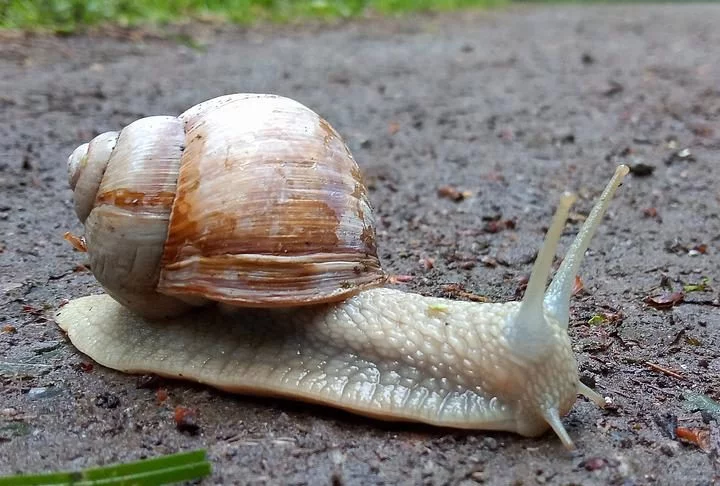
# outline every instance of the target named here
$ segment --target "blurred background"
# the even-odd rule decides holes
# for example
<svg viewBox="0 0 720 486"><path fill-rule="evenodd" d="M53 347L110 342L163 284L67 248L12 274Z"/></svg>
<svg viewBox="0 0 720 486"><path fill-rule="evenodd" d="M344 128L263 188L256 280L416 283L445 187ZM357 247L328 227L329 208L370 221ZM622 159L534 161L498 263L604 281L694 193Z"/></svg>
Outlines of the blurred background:
<svg viewBox="0 0 720 486"><path fill-rule="evenodd" d="M247 25L259 22L291 22L315 19L324 20L334 20L358 17L368 17L426 11L446 11L467 8L486 8L519 3L554 3L549 0L319 0L107 0L0 0L0 29L39 29L70 33L83 28L109 22L121 26L131 26L153 24L158 25L196 20L211 22L229 22ZM563 3L594 3L588 0L559 0ZM624 3L617 0L606 0L602 3Z"/></svg>

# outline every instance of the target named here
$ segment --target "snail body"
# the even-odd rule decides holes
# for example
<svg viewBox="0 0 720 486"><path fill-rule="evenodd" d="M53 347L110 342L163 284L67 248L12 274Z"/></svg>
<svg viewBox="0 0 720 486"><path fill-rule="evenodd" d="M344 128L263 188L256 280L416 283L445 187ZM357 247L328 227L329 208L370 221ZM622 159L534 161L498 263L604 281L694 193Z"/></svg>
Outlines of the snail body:
<svg viewBox="0 0 720 486"><path fill-rule="evenodd" d="M116 195L120 186L101 180L93 208L77 210L80 201L93 200L88 189L77 190L80 181L100 173L128 175L133 170L112 168L121 143L131 125L118 134L102 135L70 156L70 182L75 187L76 209L81 220L85 215L87 249L94 274L110 294L78 298L61 308L55 319L77 348L101 364L121 371L186 378L232 392L285 397L325 404L384 420L414 421L455 428L504 430L535 437L552 428L568 448L574 447L560 419L573 405L579 392L603 407L604 398L580 383L568 333L568 308L574 279L585 251L628 167L619 167L583 226L546 291L546 286L556 248L574 197L563 195L521 302L473 303L423 296L382 287L385 278L376 255L374 222L356 164L338 134L313 112L291 100L268 95L231 95L199 104L168 123L181 125L182 133L171 140L171 150L152 149L150 176L137 180L156 181L161 189L143 190L134 204ZM141 214L140 236L131 236L137 264L124 266L148 276L134 295L129 271L121 270L119 283L108 280L112 257L98 236L90 236L87 221L107 229L113 244L125 248L125 232L105 215L123 211ZM168 183L168 171L158 171L155 160L179 159L177 190ZM89 168L94 148L110 160L104 170ZM245 177L233 168L250 166L249 193L240 195ZM137 251L146 243L144 232L161 241L160 249ZM217 184L197 181L197 167L211 176L221 174ZM208 223L210 216L225 209L225 226ZM257 201L248 218L238 201ZM236 228L246 223L243 236L221 230L226 226ZM164 222L165 229L143 230L148 225ZM134 123L157 123L154 116ZM92 257L97 245L105 256ZM222 307L207 306L208 300L222 303ZM249 113L265 115L235 120ZM203 129L202 143L193 138ZM224 184L233 188L225 197ZM102 195L114 191L114 200ZM242 161L250 153L253 162ZM289 201L301 201L296 209Z"/></svg>

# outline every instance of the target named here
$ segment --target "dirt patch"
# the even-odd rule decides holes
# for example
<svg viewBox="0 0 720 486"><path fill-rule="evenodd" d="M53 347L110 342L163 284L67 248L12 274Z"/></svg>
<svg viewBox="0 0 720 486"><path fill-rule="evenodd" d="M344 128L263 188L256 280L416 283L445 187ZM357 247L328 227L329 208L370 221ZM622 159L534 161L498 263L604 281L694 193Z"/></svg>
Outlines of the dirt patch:
<svg viewBox="0 0 720 486"><path fill-rule="evenodd" d="M720 235L720 94L718 57L720 8L710 5L520 9L459 16L421 17L402 22L352 23L325 30L224 32L207 36L203 51L153 39L127 40L92 37L9 39L0 45L0 288L0 474L90 466L206 446L214 465L213 483L294 484L710 484L720 473L717 458L673 437L674 424L718 432L718 418L685 409L683 392L690 389L720 399L720 321L718 303ZM586 289L573 300L570 331L584 381L614 399L615 406L603 412L581 398L564 421L582 454L571 458L552 434L534 440L503 433L469 433L375 422L322 407L229 395L180 382L150 383L96 366L74 350L51 320L63 300L100 291L92 276L78 266L84 259L61 238L64 231L82 232L74 217L64 160L76 146L100 132L117 129L142 116L179 113L195 103L221 94L244 91L277 93L297 99L322 114L344 136L365 173L377 213L380 257L390 273L415 277L398 286L429 295L444 295L449 283L498 301L515 299L562 190L573 189L581 196L574 211L583 215L620 161L634 168L593 243L581 273ZM179 433L172 418L175 404L196 409L199 434ZM643 301L706 279L711 287L686 293L683 301ZM439 197L440 187L448 186L463 197ZM578 217L563 240L565 246L578 227ZM159 404L157 388L169 396Z"/></svg>

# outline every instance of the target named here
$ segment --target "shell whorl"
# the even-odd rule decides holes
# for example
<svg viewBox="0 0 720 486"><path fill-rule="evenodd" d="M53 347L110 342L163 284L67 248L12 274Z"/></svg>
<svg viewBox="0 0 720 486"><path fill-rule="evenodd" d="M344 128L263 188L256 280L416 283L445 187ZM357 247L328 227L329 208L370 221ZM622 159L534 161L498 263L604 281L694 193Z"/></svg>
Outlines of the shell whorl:
<svg viewBox="0 0 720 486"><path fill-rule="evenodd" d="M85 143L76 148L68 158L68 179L70 187L73 191L75 189L78 180L81 174L81 166L85 165L89 144L90 143Z"/></svg>
<svg viewBox="0 0 720 486"><path fill-rule="evenodd" d="M97 194L99 188L110 157L116 145L120 132L106 132L97 136L90 142L79 146L68 159L69 184L73 192L75 212L83 224L93 208Z"/></svg>
<svg viewBox="0 0 720 486"><path fill-rule="evenodd" d="M108 158L95 195L92 208L85 222L85 236L92 271L107 292L124 305L147 316L162 317L182 313L187 306L176 299L158 294L156 290L160 272L160 263L164 243L167 237L167 226L174 198L184 140L184 124L174 116L145 117L132 123L120 132Z"/></svg>

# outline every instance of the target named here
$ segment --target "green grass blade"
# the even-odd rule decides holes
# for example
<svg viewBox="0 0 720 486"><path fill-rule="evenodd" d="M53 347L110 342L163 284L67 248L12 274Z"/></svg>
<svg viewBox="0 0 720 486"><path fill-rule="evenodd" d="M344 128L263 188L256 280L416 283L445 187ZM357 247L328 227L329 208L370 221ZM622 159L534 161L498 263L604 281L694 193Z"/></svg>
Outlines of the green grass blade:
<svg viewBox="0 0 720 486"><path fill-rule="evenodd" d="M106 466L87 469L82 471L82 480L96 480L110 477L129 476L153 470L167 469L179 467L194 463L201 462L206 460L206 454L204 450L196 450L198 451L184 452L164 456L157 458L136 461L128 463Z"/></svg>
<svg viewBox="0 0 720 486"><path fill-rule="evenodd" d="M62 485L85 486L116 485L158 485L203 478L211 473L211 465L206 459L206 453L203 449L198 451L184 452L155 458L108 466L92 468L76 472L59 472L46 474L28 475L22 475L0 478L0 486L23 486Z"/></svg>
<svg viewBox="0 0 720 486"><path fill-rule="evenodd" d="M153 471L141 472L131 475L109 478L99 478L95 480L85 480L73 483L73 486L148 486L161 485L197 479L207 476L211 473L211 467L209 462L202 462Z"/></svg>

